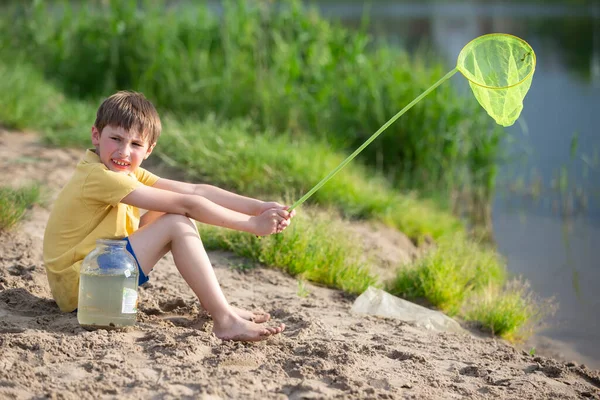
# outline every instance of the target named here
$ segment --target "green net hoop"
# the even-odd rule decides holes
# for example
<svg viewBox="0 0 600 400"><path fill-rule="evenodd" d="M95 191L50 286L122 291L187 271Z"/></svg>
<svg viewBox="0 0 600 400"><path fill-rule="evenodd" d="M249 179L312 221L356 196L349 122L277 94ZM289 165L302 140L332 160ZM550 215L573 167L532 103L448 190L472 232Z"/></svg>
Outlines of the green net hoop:
<svg viewBox="0 0 600 400"><path fill-rule="evenodd" d="M519 116L523 107L523 100L531 85L536 63L535 53L529 44L517 37L506 34L489 34L477 38L468 43L459 54L457 62L457 68L468 80L473 93L480 104L497 123L503 126L511 126Z"/></svg>

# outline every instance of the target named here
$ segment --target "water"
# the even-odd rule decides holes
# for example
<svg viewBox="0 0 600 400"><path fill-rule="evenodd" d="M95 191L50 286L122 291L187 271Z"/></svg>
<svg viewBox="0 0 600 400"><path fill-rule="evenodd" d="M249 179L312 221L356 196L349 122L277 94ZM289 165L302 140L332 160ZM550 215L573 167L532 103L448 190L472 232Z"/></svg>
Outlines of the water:
<svg viewBox="0 0 600 400"><path fill-rule="evenodd" d="M362 2L346 1L317 1L322 15L341 21L349 26L359 26L365 9L369 10L371 30L376 35L385 36L386 40L413 49L422 43L430 46L447 60L449 70L455 66L457 56L464 45L477 36L494 32L510 33L525 39L536 50L537 66L531 88L525 100L521 117L514 126L506 129L507 139L503 145L510 158L502 166L497 181L498 191L493 203L493 232L499 250L507 260L509 270L527 279L535 293L544 298L553 297L560 306L555 315L547 321L548 325L536 338L560 342L563 355L575 357L593 367L600 368L600 266L595 250L600 248L600 116L600 2L575 7L566 1L547 4L484 3L401 2L375 1L367 8ZM457 74L451 82L458 86L464 85L466 81Z"/></svg>
<svg viewBox="0 0 600 400"><path fill-rule="evenodd" d="M81 274L80 279L79 300L77 317L80 324L85 327L100 328L115 328L134 325L136 320L137 304L137 276L126 277L122 274L114 275Z"/></svg>

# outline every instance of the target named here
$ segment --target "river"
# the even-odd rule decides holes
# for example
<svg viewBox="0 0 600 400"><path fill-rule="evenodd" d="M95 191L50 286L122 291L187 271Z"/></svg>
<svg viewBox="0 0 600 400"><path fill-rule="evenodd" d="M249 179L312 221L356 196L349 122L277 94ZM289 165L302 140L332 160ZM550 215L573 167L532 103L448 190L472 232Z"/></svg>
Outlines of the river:
<svg viewBox="0 0 600 400"><path fill-rule="evenodd" d="M553 298L558 305L557 311L546 320L546 325L525 345L531 348L578 361L595 368L600 368L600 263L596 258L595 250L600 250L600 136L598 130L600 123L600 4L576 6L558 2L543 5L507 3L412 3L375 1L367 8L359 1L323 1L316 2L323 16L336 19L350 26L359 26L365 10L369 13L371 33L385 36L387 41L413 49L423 42L443 55L452 69L462 47L472 39L483 34L495 32L509 33L523 38L534 48L537 58L536 72L520 118L507 132L504 149L510 156L500 169L492 211L493 233L498 249L507 261L510 272L528 280L534 293L543 298ZM452 81L460 87L462 79L458 74Z"/></svg>

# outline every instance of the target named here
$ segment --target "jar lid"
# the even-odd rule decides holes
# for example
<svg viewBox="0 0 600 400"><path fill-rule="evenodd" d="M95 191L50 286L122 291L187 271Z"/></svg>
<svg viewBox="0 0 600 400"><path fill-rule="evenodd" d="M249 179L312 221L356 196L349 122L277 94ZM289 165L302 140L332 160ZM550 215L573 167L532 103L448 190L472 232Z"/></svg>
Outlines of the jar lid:
<svg viewBox="0 0 600 400"><path fill-rule="evenodd" d="M119 239L97 239L96 241L97 245L112 246L122 247L126 246L127 242L128 241L123 238Z"/></svg>

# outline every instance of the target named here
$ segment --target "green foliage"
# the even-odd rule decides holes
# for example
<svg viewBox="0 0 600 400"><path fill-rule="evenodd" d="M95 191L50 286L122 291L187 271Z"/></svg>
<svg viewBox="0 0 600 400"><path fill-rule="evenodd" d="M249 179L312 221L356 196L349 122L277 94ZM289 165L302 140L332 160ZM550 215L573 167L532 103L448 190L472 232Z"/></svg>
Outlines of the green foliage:
<svg viewBox="0 0 600 400"><path fill-rule="evenodd" d="M97 106L83 102L70 100L59 90L45 80L38 70L25 63L14 60L9 64L0 59L0 114L0 122L6 127L16 129L34 129L43 132L51 143L58 145L71 146L90 146L89 136L90 128L93 123Z"/></svg>
<svg viewBox="0 0 600 400"><path fill-rule="evenodd" d="M304 298L310 295L310 290L306 287L306 283L304 280L300 279L297 282L297 295L300 297Z"/></svg>
<svg viewBox="0 0 600 400"><path fill-rule="evenodd" d="M528 351L530 352L528 352L530 356L535 356L536 350L536 349L537 348L533 347Z"/></svg>
<svg viewBox="0 0 600 400"><path fill-rule="evenodd" d="M547 315L551 313L554 306L550 302L545 305L534 299L527 285L518 280L512 280L502 291L497 287L490 287L472 299L465 313L465 320L470 321L475 321L483 328L494 334L514 341L526 339L533 331L534 326L538 323Z"/></svg>
<svg viewBox="0 0 600 400"><path fill-rule="evenodd" d="M318 13L304 8L299 0L285 0L279 8L265 2L225 1L223 16L217 16L205 6L190 2L172 6L162 1L131 1L111 0L80 7L64 2L50 6L41 1L21 5L6 16L0 32L10 51L24 54L71 95L98 98L123 88L143 91L162 110L203 117L214 113L219 120L250 117L262 129L268 128L324 139L337 150L353 150L394 114L447 72L447 68L430 54L408 55L405 51L374 42L364 31L355 32L321 18ZM401 186L439 192L454 189L468 190L484 185L486 194L492 189L500 130L491 128L492 122L470 95L459 96L451 83L438 88L393 125L361 154L365 164L381 167L390 179Z"/></svg>
<svg viewBox="0 0 600 400"><path fill-rule="evenodd" d="M199 226L201 236L206 248L224 248L232 251L239 255L258 261L268 266L282 268L287 272L302 279L320 283L330 287L337 288L349 293L360 294L370 285L376 285L376 279L370 272L362 255L362 249L356 245L357 240L348 233L335 215L305 211L296 217L290 227L280 234L259 238L246 233L203 225Z"/></svg>
<svg viewBox="0 0 600 400"><path fill-rule="evenodd" d="M475 322L483 329L509 340L523 340L531 334L535 325L551 312L554 306L549 302L545 305L534 299L526 284L518 280L512 280L507 283L507 274L505 266L498 253L475 242L466 240L458 235L440 238L437 245L411 265L400 266L397 271L397 278L388 285L389 292L412 300L423 300L450 315L456 315L470 322Z"/></svg>
<svg viewBox="0 0 600 400"><path fill-rule="evenodd" d="M447 237L442 237L435 246L413 264L399 268L396 279L391 283L389 289L390 293L411 299L425 299L434 306L451 315L455 315L459 313L466 299L479 292L490 285L494 286L501 285L505 278L505 269L497 253L474 242L468 241L458 235Z"/></svg>
<svg viewBox="0 0 600 400"><path fill-rule="evenodd" d="M24 216L26 212L31 206L39 201L40 195L40 189L38 185L30 185L16 189L5 187L0 187L0 230L7 230L15 226Z"/></svg>

